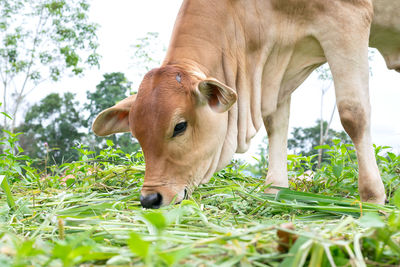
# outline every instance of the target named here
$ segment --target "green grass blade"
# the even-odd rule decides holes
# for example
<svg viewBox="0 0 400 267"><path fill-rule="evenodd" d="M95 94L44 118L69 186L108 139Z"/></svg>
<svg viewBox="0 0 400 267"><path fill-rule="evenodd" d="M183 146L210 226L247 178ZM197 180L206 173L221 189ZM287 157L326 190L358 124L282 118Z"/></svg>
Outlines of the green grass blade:
<svg viewBox="0 0 400 267"><path fill-rule="evenodd" d="M280 263L279 267L300 267L301 255L302 253L308 255L308 251L305 251L305 247L309 249L312 244L313 243L309 244L310 240L312 242L310 239L302 236L297 239L295 243L289 251L288 253L288 257L287 257ZM307 246L304 247L303 247L305 244Z"/></svg>
<svg viewBox="0 0 400 267"><path fill-rule="evenodd" d="M4 176L6 175L0 175L0 182L1 186L3 189L6 195L7 203L10 208L10 209L14 209L16 205L15 204L15 200L14 202L13 196L11 191L6 177Z"/></svg>
<svg viewBox="0 0 400 267"><path fill-rule="evenodd" d="M311 258L309 266L318 267L322 266L323 257L324 253L324 248L321 244L315 243L314 243L311 254Z"/></svg>

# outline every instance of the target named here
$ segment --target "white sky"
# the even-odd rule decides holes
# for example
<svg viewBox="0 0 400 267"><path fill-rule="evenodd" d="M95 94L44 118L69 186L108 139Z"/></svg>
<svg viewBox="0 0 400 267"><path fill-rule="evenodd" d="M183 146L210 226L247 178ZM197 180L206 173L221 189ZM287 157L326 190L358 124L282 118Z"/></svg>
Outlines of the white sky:
<svg viewBox="0 0 400 267"><path fill-rule="evenodd" d="M100 46L98 51L102 56L100 69L87 70L83 78L72 77L63 79L60 83L49 83L40 90L36 91L33 98L39 100L51 92L60 91L71 91L77 93L80 98L85 99L87 90L95 91L95 87L102 79L102 74L110 72L123 72L136 85L139 81L135 74L132 57L133 51L131 47L138 38L144 37L147 32L159 32L160 38L167 47L174 22L182 0L116 0L112 1L102 0L97 0L91 2L91 11L90 16L92 20L100 24L98 34ZM387 69L383 59L377 51L371 66L373 74L370 80L370 90L372 110L372 132L373 142L379 145L389 145L400 152L400 74ZM313 74L306 81L293 95L292 100L290 127L306 127L313 126L319 117L320 109L320 94L321 82L317 80L317 75ZM334 102L334 92L331 88L325 98L324 119L328 121ZM265 131L264 130L251 142L250 155L256 151L260 140ZM342 130L337 111L333 123L333 129Z"/></svg>

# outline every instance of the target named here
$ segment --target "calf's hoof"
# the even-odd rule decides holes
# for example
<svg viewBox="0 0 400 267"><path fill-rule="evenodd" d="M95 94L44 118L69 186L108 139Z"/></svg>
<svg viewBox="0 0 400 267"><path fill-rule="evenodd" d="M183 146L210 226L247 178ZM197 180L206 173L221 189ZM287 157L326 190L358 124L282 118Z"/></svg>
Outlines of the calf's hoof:
<svg viewBox="0 0 400 267"><path fill-rule="evenodd" d="M371 203L384 205L386 201L386 196L383 184L372 189L368 188L361 188L359 189L362 202L367 202Z"/></svg>
<svg viewBox="0 0 400 267"><path fill-rule="evenodd" d="M264 193L271 194L275 194L276 195L279 191L279 189L272 188L268 188L264 190Z"/></svg>
<svg viewBox="0 0 400 267"><path fill-rule="evenodd" d="M272 186L277 187L288 188L288 183L284 184L280 184L268 182L265 184L270 186L264 190L264 193L273 194L277 195L276 194L280 191L280 189L274 188L272 188Z"/></svg>
<svg viewBox="0 0 400 267"><path fill-rule="evenodd" d="M371 203L383 205L385 204L387 199L386 200L386 196L385 194L382 196L371 196L363 197L361 194L361 198L362 202L366 202Z"/></svg>

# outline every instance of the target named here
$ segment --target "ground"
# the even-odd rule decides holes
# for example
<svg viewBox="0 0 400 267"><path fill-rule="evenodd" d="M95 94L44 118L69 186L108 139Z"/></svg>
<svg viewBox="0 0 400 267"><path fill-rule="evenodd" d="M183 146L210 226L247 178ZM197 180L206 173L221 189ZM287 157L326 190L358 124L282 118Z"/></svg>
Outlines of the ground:
<svg viewBox="0 0 400 267"><path fill-rule="evenodd" d="M357 192L357 170L351 146L338 144L328 149L327 163L318 171L305 171L312 163L312 157L289 156L290 189L284 189L276 196L265 194L264 178L255 178L245 174L246 165L235 162L214 176L209 183L198 188L191 198L178 205L165 207L158 210L145 210L140 207L139 196L144 173L144 163L141 153L126 155L111 144L97 156L84 147L79 148L81 155L80 161L59 166L47 166L46 171L41 171L23 161L14 160L22 170L8 176L15 205L12 209L7 203L9 197L0 190L0 266L7 266L303 266L396 266L400 261L400 191L395 193L400 181L400 157L381 147L376 148L379 166L387 189L389 204L382 206L360 202Z"/></svg>

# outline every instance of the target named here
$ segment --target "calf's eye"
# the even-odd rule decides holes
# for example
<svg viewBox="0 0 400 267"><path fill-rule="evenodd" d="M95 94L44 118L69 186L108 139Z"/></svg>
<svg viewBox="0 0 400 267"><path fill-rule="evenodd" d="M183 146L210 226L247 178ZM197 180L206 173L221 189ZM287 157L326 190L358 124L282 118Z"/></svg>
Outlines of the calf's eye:
<svg viewBox="0 0 400 267"><path fill-rule="evenodd" d="M183 133L186 130L187 126L187 122L185 121L183 122L181 122L176 125L174 129L173 136L174 137L178 135Z"/></svg>

